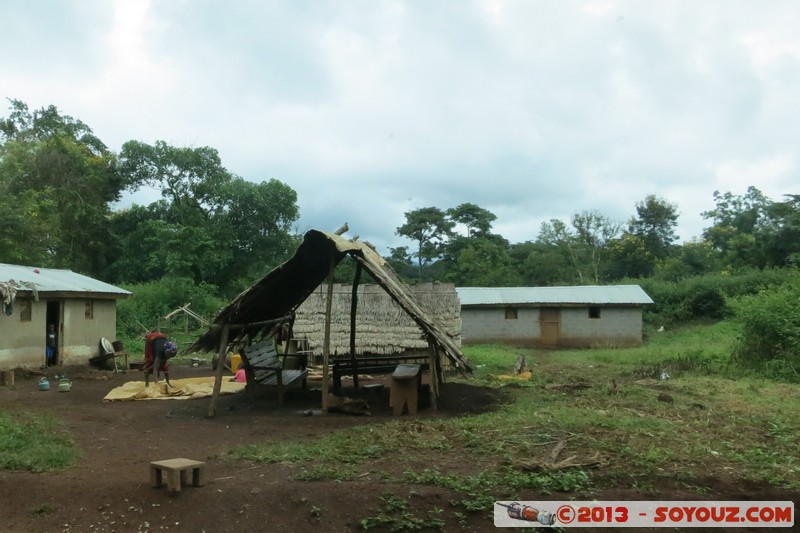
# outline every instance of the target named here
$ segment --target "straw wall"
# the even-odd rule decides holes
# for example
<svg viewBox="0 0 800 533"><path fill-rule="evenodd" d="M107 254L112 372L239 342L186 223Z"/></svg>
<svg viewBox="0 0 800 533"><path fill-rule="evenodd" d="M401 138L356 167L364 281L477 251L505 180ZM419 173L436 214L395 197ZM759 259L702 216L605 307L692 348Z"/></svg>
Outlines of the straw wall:
<svg viewBox="0 0 800 533"><path fill-rule="evenodd" d="M427 350L428 346L420 328L391 298L379 285L360 285L358 293L356 324L356 354L390 355L411 350ZM440 323L456 345L460 346L461 319L460 314L460 303L453 284L428 283L409 287L421 304L430 320ZM323 350L327 285L323 284L305 300L297 310L293 338L308 340L308 349L316 355L321 354ZM350 354L350 322L352 285L335 284L333 290L331 321L331 341L330 354L335 355Z"/></svg>

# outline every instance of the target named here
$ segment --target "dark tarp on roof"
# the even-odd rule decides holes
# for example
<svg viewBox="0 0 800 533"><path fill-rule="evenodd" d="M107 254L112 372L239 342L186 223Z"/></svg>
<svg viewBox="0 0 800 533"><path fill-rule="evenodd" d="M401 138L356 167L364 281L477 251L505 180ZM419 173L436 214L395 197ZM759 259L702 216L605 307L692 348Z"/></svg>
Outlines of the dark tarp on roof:
<svg viewBox="0 0 800 533"><path fill-rule="evenodd" d="M328 276L332 261L336 265L348 254L361 264L395 301L419 326L426 335L450 360L455 367L466 373L471 373L472 367L458 347L452 342L442 327L422 309L416 297L394 273L381 257L365 243L351 241L332 233L310 230L305 234L304 239L292 258L274 269L263 278L238 296L216 315L210 328L187 349L185 353L218 351L224 323L244 326L229 329L228 345L242 344L248 339L255 339L269 334L273 326L256 323L280 319L292 314L302 303Z"/></svg>

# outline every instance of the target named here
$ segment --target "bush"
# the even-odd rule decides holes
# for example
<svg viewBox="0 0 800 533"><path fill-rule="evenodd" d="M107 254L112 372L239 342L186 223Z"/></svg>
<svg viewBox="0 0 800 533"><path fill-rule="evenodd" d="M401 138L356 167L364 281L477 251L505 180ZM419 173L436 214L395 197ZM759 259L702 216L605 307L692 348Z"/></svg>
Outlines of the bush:
<svg viewBox="0 0 800 533"><path fill-rule="evenodd" d="M217 294L217 288L208 284L195 285L191 280L183 278L166 278L158 282L124 286L125 289L133 293L131 298L119 301L117 307L117 321L118 337L133 338L142 335L145 331L156 327L162 317L181 306L191 302L191 310L207 319L211 319L225 303Z"/></svg>
<svg viewBox="0 0 800 533"><path fill-rule="evenodd" d="M789 378L800 381L800 312L800 274L795 272L792 278L780 286L763 291L758 294L739 298L733 304L737 319L741 322L742 330L733 354L733 360L743 366L764 370L775 377Z"/></svg>
<svg viewBox="0 0 800 533"><path fill-rule="evenodd" d="M640 284L654 301L655 305L645 310L644 317L645 323L653 327L664 326L675 326L699 320L708 319L717 320L726 316L730 311L727 303L730 299L759 293L761 291L784 284L792 275L792 271L788 269L757 270L753 269L732 274L728 273L710 274L674 281L666 281L653 278L631 281Z"/></svg>

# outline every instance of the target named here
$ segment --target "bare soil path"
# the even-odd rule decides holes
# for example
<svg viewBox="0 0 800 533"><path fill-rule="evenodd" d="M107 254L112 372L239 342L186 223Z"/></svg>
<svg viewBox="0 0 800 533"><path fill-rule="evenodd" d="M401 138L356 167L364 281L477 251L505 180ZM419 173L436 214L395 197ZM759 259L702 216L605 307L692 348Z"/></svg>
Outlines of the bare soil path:
<svg viewBox="0 0 800 533"><path fill-rule="evenodd" d="M413 494L422 509L440 508L451 514L448 501L459 496L439 487L390 485L379 474L369 471L349 482L292 480L297 466L232 462L223 455L237 446L267 441L313 439L345 427L380 423L393 419L386 404L373 404L373 416L361 417L336 414L325 416L301 416L302 411L320 408L319 391L297 391L280 407L272 397L249 404L244 394L222 396L216 419L205 418L210 400L102 402L102 398L113 388L142 376L136 372L120 374L90 369L47 369L49 377L66 371L74 382L70 392L38 391L38 377L18 373L14 386L0 387L0 410L43 413L61 420L83 454L74 467L61 472L43 473L0 471L0 532L103 532L177 531L182 532L350 532L363 531L360 521L379 512L383 504L381 496L388 492ZM199 488L188 487L175 496L149 485L149 462L178 457L206 461L206 485ZM492 409L503 399L496 389L454 383L448 385L439 410L427 409L416 416L422 418L455 416ZM656 492L625 488L572 496L582 499L631 500L662 500L699 499L696 493L681 490L677 482ZM767 494L763 486L737 485L710 478L706 499L788 499L779 491ZM444 531L488 531L494 529L489 514L475 513L459 520L447 514ZM460 465L458 458L442 455L433 466L449 472L467 471L472 465ZM172 378L212 375L210 368L174 367ZM570 495L550 494L540 499L567 499ZM390 469L394 458L388 457L379 461Z"/></svg>

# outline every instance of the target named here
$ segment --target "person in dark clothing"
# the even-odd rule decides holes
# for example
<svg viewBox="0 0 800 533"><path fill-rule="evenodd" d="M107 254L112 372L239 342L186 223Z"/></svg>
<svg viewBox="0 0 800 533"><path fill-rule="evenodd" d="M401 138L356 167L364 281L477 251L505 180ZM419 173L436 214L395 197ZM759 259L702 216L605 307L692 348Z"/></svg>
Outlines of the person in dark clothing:
<svg viewBox="0 0 800 533"><path fill-rule="evenodd" d="M172 386L169 379L169 367L168 360L177 353L177 345L169 340L167 336L160 332L151 332L145 338L145 364L143 370L145 374L145 387L149 386L149 380L150 374L155 374L155 383L158 383L159 374L163 372L168 386Z"/></svg>
<svg viewBox="0 0 800 533"><path fill-rule="evenodd" d="M48 326L46 341L46 365L51 366L56 363L57 353L57 333L55 328L55 324L51 323Z"/></svg>

